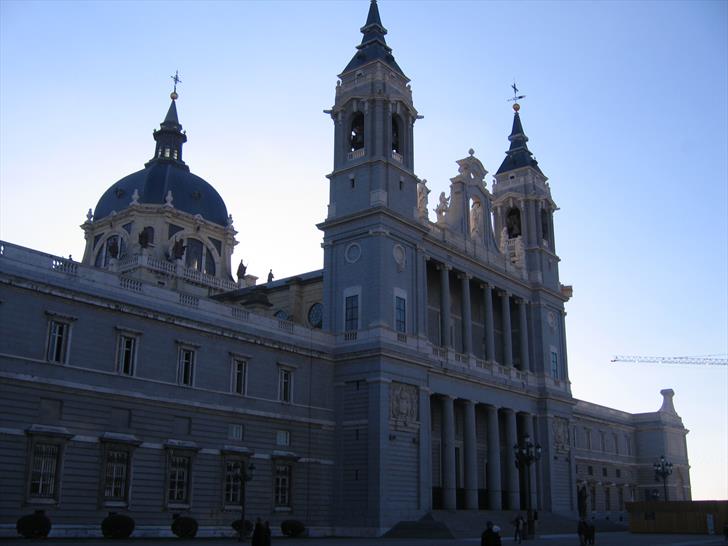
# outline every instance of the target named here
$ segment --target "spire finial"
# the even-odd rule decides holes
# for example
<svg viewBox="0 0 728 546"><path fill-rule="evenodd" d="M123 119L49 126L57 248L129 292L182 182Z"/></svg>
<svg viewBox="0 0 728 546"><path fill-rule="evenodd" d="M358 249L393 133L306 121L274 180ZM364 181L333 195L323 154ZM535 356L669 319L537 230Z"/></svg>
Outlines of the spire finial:
<svg viewBox="0 0 728 546"><path fill-rule="evenodd" d="M170 76L174 83L174 86L173 91L170 95L171 100L176 100L178 97L178 93L177 95L176 88L178 83L182 83L182 81L179 77L177 69L174 76Z"/></svg>
<svg viewBox="0 0 728 546"><path fill-rule="evenodd" d="M513 109L516 113L520 110L520 106L517 101L526 97L526 95L518 95L519 91L516 84L515 79L511 87L513 89L514 95L512 98L506 99L509 101L514 101Z"/></svg>

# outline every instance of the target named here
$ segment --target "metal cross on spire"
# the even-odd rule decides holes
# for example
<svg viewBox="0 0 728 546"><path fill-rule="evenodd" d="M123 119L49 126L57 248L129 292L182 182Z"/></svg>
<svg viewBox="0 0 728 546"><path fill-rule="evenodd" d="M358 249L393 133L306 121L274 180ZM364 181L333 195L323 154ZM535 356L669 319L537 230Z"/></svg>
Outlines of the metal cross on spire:
<svg viewBox="0 0 728 546"><path fill-rule="evenodd" d="M506 100L511 101L515 102L526 97L526 95L518 95L519 91L519 89L517 88L515 80L511 86L512 90L513 88L514 96Z"/></svg>
<svg viewBox="0 0 728 546"><path fill-rule="evenodd" d="M182 83L182 80L179 78L178 71L177 69L174 76L170 76L174 83L174 87L173 92L177 93L176 92L176 88L178 83Z"/></svg>

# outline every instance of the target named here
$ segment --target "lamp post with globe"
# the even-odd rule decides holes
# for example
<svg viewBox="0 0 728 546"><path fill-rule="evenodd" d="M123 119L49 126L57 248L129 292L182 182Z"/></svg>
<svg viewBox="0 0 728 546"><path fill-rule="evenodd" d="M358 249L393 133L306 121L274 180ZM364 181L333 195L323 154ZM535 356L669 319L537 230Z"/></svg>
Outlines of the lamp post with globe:
<svg viewBox="0 0 728 546"><path fill-rule="evenodd" d="M239 483L240 487L240 512L241 510L240 525L238 539L239 543L243 541L246 532L245 523L245 513L246 483L254 478L255 466L252 462L246 468L244 462L240 462L239 470L234 479Z"/></svg>
<svg viewBox="0 0 728 546"><path fill-rule="evenodd" d="M653 464L653 468L655 472L655 476L657 481L662 480L664 489L664 500L668 502L667 478L672 474L672 470L673 464L669 461L662 455L659 460L659 461Z"/></svg>
<svg viewBox="0 0 728 546"><path fill-rule="evenodd" d="M531 494L531 487L530 466L541 458L541 447L538 443L534 444L531 440L529 436L525 436L519 444L513 444L513 450L515 459L514 464L522 473L525 469L526 483L526 498L527 520L527 538L533 538L535 534L534 516L533 512Z"/></svg>

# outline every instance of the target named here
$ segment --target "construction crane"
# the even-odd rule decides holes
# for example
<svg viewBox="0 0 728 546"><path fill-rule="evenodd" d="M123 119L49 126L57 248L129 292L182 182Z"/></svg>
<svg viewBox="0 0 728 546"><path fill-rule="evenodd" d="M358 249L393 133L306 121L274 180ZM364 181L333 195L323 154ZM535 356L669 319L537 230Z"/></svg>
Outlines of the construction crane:
<svg viewBox="0 0 728 546"><path fill-rule="evenodd" d="M669 357L655 356L644 356L616 355L611 360L611 362L657 363L658 364L685 364L696 365L719 366L728 366L728 359L721 355L697 356L673 356Z"/></svg>

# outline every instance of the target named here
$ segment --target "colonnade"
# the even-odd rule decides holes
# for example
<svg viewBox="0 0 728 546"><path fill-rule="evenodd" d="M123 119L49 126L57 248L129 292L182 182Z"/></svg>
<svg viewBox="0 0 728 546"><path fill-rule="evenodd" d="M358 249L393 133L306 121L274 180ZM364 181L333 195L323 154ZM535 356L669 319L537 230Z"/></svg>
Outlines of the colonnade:
<svg viewBox="0 0 728 546"><path fill-rule="evenodd" d="M507 289L498 288L492 282L482 281L480 285L482 292L484 320L484 329L485 359L490 362L497 362L496 349L493 291L499 297L501 329L502 335L502 356L498 363L506 367L514 367L514 342L518 343L520 362L517 367L524 371L534 371L531 363L529 345L528 301L511 293ZM440 335L439 344L446 348L455 349L450 333L452 329L451 302L451 266L438 262L435 266L439 273L440 295ZM462 352L466 355L474 354L474 342L473 333L471 286L472 276L464 272L460 272L455 275L460 284L462 307ZM511 310L511 300L516 304L518 312L518 335L516 340L513 339ZM423 308L427 308L427 298L426 293L423 297ZM428 286L425 278L423 286ZM425 274L428 269L424 266Z"/></svg>
<svg viewBox="0 0 728 546"><path fill-rule="evenodd" d="M493 510L518 510L526 508L526 503L521 503L528 493L523 486L523 498L521 486L526 480L521 480L520 471L516 466L513 446L526 437L534 438L534 415L526 412L520 412L510 408L481 403L444 394L434 394L425 398L426 402L433 405L427 408L428 413L434 409L439 410L441 415L439 437L433 436L432 440L440 440L441 452L440 468L443 509L454 510L458 507L457 496L459 467L462 477L461 488L465 491L460 507L469 510L486 509ZM456 404L462 407L462 446L461 463L457 461L456 438ZM531 473L531 507L538 507L539 490L535 465L531 465L527 471ZM478 446L487 450L484 467L478 465ZM484 425L477 426L478 416L476 410L480 410L480 419L485 419ZM483 428L487 431L484 438L478 436L479 429L482 435ZM485 489L486 498L479 495L481 489ZM479 487L479 482L485 482L485 488Z"/></svg>

